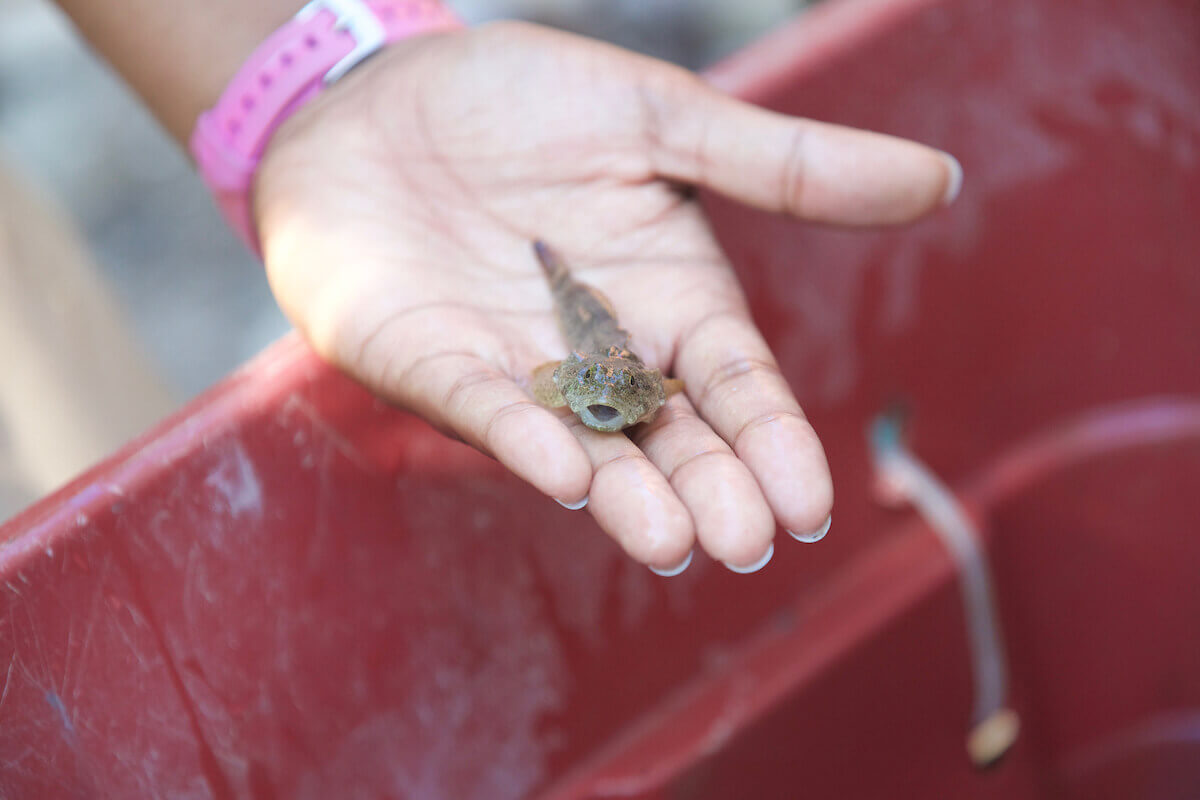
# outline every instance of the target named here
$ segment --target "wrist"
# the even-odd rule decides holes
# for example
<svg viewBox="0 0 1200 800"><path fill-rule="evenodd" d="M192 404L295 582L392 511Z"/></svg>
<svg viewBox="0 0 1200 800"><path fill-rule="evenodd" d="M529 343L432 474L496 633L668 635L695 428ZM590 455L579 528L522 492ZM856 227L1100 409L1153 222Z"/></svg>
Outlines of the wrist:
<svg viewBox="0 0 1200 800"><path fill-rule="evenodd" d="M212 105L248 54L301 6L305 0L207 0L190 3L163 2L159 0L57 0L58 4L89 42L140 96L159 121L176 140L185 144L199 113Z"/></svg>
<svg viewBox="0 0 1200 800"><path fill-rule="evenodd" d="M202 176L213 193L227 221L251 249L258 251L250 193L257 166L275 130L299 108L387 44L415 36L462 27L452 13L435 0L314 0L264 40L239 69L214 106L199 116L190 143Z"/></svg>

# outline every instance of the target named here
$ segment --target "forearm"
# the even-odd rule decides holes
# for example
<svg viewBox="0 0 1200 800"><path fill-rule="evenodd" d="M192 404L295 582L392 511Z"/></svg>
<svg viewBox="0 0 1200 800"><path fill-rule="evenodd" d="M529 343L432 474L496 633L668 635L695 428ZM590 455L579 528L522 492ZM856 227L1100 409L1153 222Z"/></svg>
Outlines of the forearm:
<svg viewBox="0 0 1200 800"><path fill-rule="evenodd" d="M273 31L298 10L305 0L95 0L56 0L86 38L136 90L172 136L185 144L198 115L212 105L246 58Z"/></svg>

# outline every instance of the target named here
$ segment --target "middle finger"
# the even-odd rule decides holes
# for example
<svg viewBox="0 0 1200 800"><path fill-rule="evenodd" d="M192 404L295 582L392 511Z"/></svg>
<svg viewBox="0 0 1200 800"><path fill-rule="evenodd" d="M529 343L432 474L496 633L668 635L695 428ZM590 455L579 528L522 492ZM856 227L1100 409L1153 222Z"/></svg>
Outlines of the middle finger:
<svg viewBox="0 0 1200 800"><path fill-rule="evenodd" d="M773 514L755 478L724 440L699 418L686 396L679 394L671 398L651 423L630 428L630 437L662 473L690 513L695 525L696 535L707 553L736 571L754 571L764 565L770 556L775 527Z"/></svg>
<svg viewBox="0 0 1200 800"><path fill-rule="evenodd" d="M586 507L603 530L615 539L631 557L661 572L672 572L688 558L694 541L693 523L687 509L677 496L662 473L628 437L619 433L600 433L585 427L574 414L564 413L562 420L577 438L592 463L593 473Z"/></svg>

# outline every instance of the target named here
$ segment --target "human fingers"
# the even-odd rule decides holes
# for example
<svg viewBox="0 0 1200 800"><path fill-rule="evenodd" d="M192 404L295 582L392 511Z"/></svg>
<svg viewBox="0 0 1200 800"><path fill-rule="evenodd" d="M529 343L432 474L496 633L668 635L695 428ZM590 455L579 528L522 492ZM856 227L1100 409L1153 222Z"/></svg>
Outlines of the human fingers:
<svg viewBox="0 0 1200 800"><path fill-rule="evenodd" d="M743 203L813 221L849 225L896 224L910 221L954 200L960 187L963 173L956 159L944 152L901 138L776 113L732 98L687 73L663 73L663 79L650 79L644 93L645 123L656 170L663 177L708 187Z"/></svg>
<svg viewBox="0 0 1200 800"><path fill-rule="evenodd" d="M769 560L776 525L772 512L755 478L726 442L696 415L694 408L684 395L675 395L652 421L629 431L631 438L660 471L685 505L694 521L697 538L707 553L736 571L755 571Z"/></svg>
<svg viewBox="0 0 1200 800"><path fill-rule="evenodd" d="M379 394L420 415L439 428L452 431L465 442L500 461L509 470L544 493L569 505L587 496L593 473L588 456L560 419L534 402L508 375L470 351L436 349L374 375L356 375Z"/></svg>
<svg viewBox="0 0 1200 800"><path fill-rule="evenodd" d="M777 520L796 538L813 540L826 525L833 502L833 487L824 451L765 342L743 308L724 308L701 313L686 322L676 348L673 373L686 381L687 391L701 417L728 445L754 476Z"/></svg>
<svg viewBox="0 0 1200 800"><path fill-rule="evenodd" d="M695 536L692 517L663 474L639 447L624 435L598 432L587 429L574 415L565 415L564 420L590 459L593 472L587 504L587 508L599 525L632 557L662 574L673 574L690 559Z"/></svg>

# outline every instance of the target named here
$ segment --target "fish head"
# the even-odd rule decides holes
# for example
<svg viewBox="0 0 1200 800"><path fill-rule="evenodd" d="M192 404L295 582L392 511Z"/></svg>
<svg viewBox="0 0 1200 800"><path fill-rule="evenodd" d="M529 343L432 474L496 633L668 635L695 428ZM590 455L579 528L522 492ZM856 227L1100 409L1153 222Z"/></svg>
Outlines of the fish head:
<svg viewBox="0 0 1200 800"><path fill-rule="evenodd" d="M584 355L577 353L563 362L556 370L554 379L567 404L587 427L603 432L616 432L637 423L658 410L666 402L661 372L650 368L626 351L615 349L606 354Z"/></svg>

